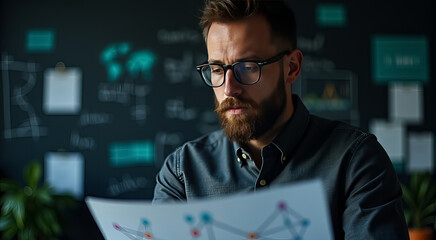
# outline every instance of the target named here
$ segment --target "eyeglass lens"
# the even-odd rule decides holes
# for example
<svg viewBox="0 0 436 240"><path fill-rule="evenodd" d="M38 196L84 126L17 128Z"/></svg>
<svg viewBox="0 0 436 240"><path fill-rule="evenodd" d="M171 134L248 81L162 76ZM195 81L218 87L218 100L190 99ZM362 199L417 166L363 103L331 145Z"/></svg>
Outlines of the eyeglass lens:
<svg viewBox="0 0 436 240"><path fill-rule="evenodd" d="M238 81L243 84L251 84L257 81L259 77L260 70L258 64L253 62L239 62L232 66L233 73ZM226 72L222 66L218 65L210 64L210 65L202 67L201 71L204 78L211 86L217 86L221 85L224 81L224 76Z"/></svg>

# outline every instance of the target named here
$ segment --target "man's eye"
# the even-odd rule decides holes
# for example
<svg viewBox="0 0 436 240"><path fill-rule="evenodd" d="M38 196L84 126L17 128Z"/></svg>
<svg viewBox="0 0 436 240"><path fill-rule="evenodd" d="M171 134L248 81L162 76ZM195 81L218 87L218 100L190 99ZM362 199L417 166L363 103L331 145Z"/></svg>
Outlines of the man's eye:
<svg viewBox="0 0 436 240"><path fill-rule="evenodd" d="M211 67L211 72L214 74L222 74L224 72L222 68L218 67Z"/></svg>
<svg viewBox="0 0 436 240"><path fill-rule="evenodd" d="M258 69L257 65L253 63L248 62L246 63L242 63L238 66L239 70L243 72L244 73L250 73L257 72L258 70Z"/></svg>

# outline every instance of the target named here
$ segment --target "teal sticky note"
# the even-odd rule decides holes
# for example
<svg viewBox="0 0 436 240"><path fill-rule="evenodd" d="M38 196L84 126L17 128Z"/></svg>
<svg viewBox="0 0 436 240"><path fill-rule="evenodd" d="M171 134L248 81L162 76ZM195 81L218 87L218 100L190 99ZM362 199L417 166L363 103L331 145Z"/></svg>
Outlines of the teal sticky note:
<svg viewBox="0 0 436 240"><path fill-rule="evenodd" d="M27 32L26 37L26 50L29 52L51 52L54 50L55 44L55 31L50 29L32 29Z"/></svg>
<svg viewBox="0 0 436 240"><path fill-rule="evenodd" d="M130 142L114 143L110 144L109 149L109 157L111 166L118 167L136 165L140 164L145 165L149 165L154 164L155 160L155 152L154 143L151 141L136 141L134 142Z"/></svg>
<svg viewBox="0 0 436 240"><path fill-rule="evenodd" d="M426 37L420 36L375 36L372 41L373 67L373 78L376 83L381 84L393 82L418 82L427 83L429 79L428 41Z"/></svg>
<svg viewBox="0 0 436 240"><path fill-rule="evenodd" d="M319 4L316 8L316 17L317 23L319 26L328 27L342 27L346 25L347 21L347 17L346 10L345 6L344 6L340 4Z"/></svg>

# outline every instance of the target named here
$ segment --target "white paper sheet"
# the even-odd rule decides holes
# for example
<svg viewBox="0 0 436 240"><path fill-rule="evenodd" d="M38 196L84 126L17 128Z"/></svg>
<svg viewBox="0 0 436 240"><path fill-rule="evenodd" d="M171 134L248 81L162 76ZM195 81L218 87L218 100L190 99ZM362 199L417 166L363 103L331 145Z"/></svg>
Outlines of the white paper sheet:
<svg viewBox="0 0 436 240"><path fill-rule="evenodd" d="M82 154L78 153L54 152L50 152L45 154L45 180L53 187L56 192L61 193L68 193L73 195L77 199L83 199L84 177L84 162Z"/></svg>
<svg viewBox="0 0 436 240"><path fill-rule="evenodd" d="M423 120L423 94L422 85L416 84L391 84L389 91L389 104L390 120L398 122L417 123L421 123Z"/></svg>
<svg viewBox="0 0 436 240"><path fill-rule="evenodd" d="M169 203L152 205L149 201L112 200L87 197L86 202L105 239L111 240L138 239L173 240L195 240L270 239L295 239L306 240L333 239L328 207L321 182L315 180L286 186L271 188L267 190L259 190L254 193L247 193L232 195L224 198L208 200L199 200L188 203Z"/></svg>
<svg viewBox="0 0 436 240"><path fill-rule="evenodd" d="M434 140L432 132L416 133L412 133L412 131L409 135L409 172L418 171L433 171L434 165Z"/></svg>
<svg viewBox="0 0 436 240"><path fill-rule="evenodd" d="M63 71L58 70L53 68L54 69L47 69L44 74L44 88L43 109L46 114L72 115L80 113L81 108L81 97L82 91L81 86L82 78L82 71L78 68L67 68Z"/></svg>
<svg viewBox="0 0 436 240"><path fill-rule="evenodd" d="M377 139L384 148L388 154L390 158L393 163L401 163L404 161L405 151L404 152L405 144L405 128L402 123L396 122L387 122L383 120L372 120L370 124L370 130L377 138Z"/></svg>

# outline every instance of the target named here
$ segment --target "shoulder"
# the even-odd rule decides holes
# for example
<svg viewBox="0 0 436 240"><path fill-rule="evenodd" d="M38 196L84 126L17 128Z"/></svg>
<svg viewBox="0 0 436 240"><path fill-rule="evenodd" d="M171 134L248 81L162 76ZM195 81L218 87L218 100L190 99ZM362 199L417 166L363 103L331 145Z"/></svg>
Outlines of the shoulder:
<svg viewBox="0 0 436 240"><path fill-rule="evenodd" d="M171 155L184 155L189 154L204 153L213 151L219 149L223 146L229 143L229 141L222 130L218 130L213 132L206 135L201 136L193 140L186 142L175 150Z"/></svg>
<svg viewBox="0 0 436 240"><path fill-rule="evenodd" d="M375 136L367 131L359 127L353 126L344 122L326 119L311 114L310 118L309 131L329 139L329 141L337 141L341 142L345 141L351 143L351 142L357 145L366 140L372 141L376 141Z"/></svg>
<svg viewBox="0 0 436 240"><path fill-rule="evenodd" d="M207 149L214 148L226 141L227 141L227 139L223 131L224 130L218 130L205 135L201 136L193 140L185 142L180 148L182 149L186 148L203 149Z"/></svg>

